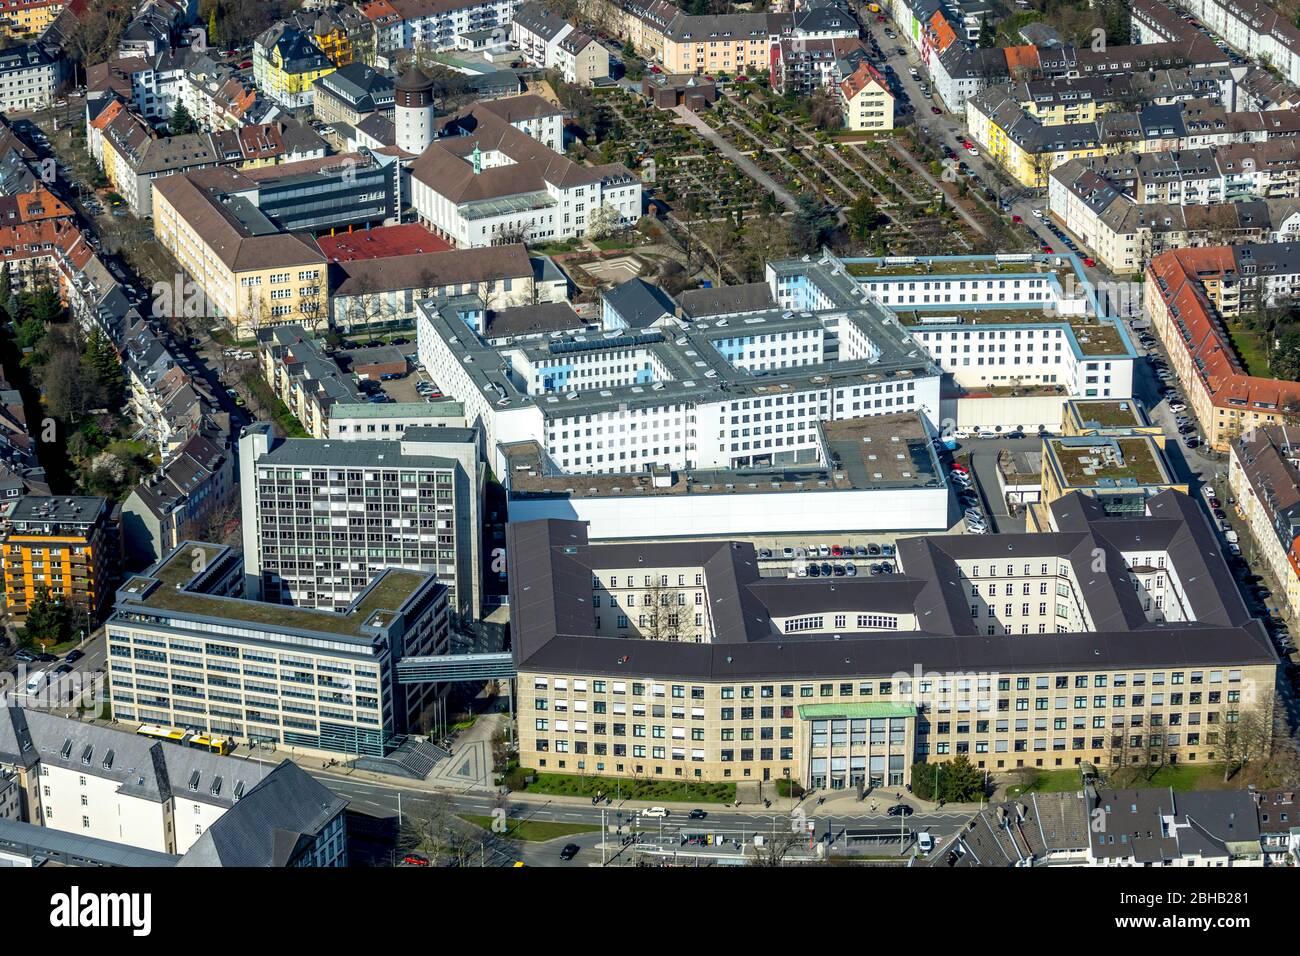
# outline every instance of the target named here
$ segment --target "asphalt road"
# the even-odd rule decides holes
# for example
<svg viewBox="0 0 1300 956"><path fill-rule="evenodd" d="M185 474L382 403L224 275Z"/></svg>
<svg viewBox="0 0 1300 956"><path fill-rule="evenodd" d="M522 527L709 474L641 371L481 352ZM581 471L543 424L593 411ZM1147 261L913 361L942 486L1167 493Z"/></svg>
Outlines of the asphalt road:
<svg viewBox="0 0 1300 956"><path fill-rule="evenodd" d="M638 817L636 808L625 801L604 807L603 822L609 826L635 826L647 840L680 846L680 832L706 832L749 843L755 834L783 833L790 825L790 815L763 810L745 811L709 807L704 820L690 820L684 810L673 810L667 819ZM582 803L555 802L546 798L509 795L504 805L496 795L464 792L446 795L456 814L489 815L499 806L504 806L509 819L542 821L601 827L603 808ZM424 790L364 780L322 771L309 771L322 783L350 802L350 808L379 818L419 813L435 796ZM845 828L896 828L901 820L884 812L894 799L884 794L860 803L842 796L821 807L810 801L802 807L820 834L830 825L838 832ZM559 859L558 850L570 841L584 848L575 863L598 861L599 832L586 832L536 844L491 838L498 857L504 854L532 865L570 865ZM971 818L968 812L941 811L915 814L905 819L906 830L913 832L927 830L937 836L954 832ZM869 812L874 803L877 813Z"/></svg>

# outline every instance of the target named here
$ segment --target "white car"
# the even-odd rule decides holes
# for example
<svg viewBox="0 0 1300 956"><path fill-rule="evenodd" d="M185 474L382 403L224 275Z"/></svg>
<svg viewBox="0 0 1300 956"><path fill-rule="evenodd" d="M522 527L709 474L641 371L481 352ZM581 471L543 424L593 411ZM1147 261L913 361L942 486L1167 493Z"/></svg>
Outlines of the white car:
<svg viewBox="0 0 1300 956"><path fill-rule="evenodd" d="M977 148L972 147L968 149L969 155L977 158L980 154Z"/></svg>
<svg viewBox="0 0 1300 956"><path fill-rule="evenodd" d="M1039 209L1034 209L1033 212L1034 217L1041 220L1044 219L1044 214L1043 210Z"/></svg>
<svg viewBox="0 0 1300 956"><path fill-rule="evenodd" d="M966 531L971 534L984 534L988 533L988 529L983 525L973 525L968 523Z"/></svg>
<svg viewBox="0 0 1300 956"><path fill-rule="evenodd" d="M667 818L669 815L669 810L663 807L652 807L641 811L641 815L645 817Z"/></svg>
<svg viewBox="0 0 1300 956"><path fill-rule="evenodd" d="M965 429L958 429L953 432L953 437L959 439L966 439L970 438L970 432Z"/></svg>
<svg viewBox="0 0 1300 956"><path fill-rule="evenodd" d="M1176 413L1186 411L1186 405L1180 402L1175 402L1170 404L1170 410Z"/></svg>

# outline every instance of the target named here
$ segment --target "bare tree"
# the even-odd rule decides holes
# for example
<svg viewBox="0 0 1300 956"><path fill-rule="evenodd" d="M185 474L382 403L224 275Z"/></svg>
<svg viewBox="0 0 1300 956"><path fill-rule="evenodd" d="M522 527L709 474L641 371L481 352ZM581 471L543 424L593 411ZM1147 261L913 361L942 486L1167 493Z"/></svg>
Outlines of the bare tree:
<svg viewBox="0 0 1300 956"><path fill-rule="evenodd" d="M766 867L780 867L784 865L787 858L794 849L802 845L807 838L806 830L796 830L794 817L786 828L776 829L770 834L764 834L761 843L756 841L753 846L754 853L747 863L751 866Z"/></svg>
<svg viewBox="0 0 1300 956"><path fill-rule="evenodd" d="M679 641L681 627L680 616L685 609L685 593L667 586L666 575L654 575L650 586L644 591L643 610L639 617L639 629L644 640Z"/></svg>
<svg viewBox="0 0 1300 956"><path fill-rule="evenodd" d="M468 858L472 843L459 829L459 824L449 794L432 794L427 801L421 802L403 818L401 837L403 845L424 854L433 866L454 865L463 865Z"/></svg>

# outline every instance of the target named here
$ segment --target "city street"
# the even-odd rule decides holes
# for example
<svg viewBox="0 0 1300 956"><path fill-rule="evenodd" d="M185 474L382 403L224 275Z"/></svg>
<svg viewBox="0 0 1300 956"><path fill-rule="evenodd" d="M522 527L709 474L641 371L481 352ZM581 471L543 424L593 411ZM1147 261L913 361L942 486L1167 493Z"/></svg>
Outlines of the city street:
<svg viewBox="0 0 1300 956"><path fill-rule="evenodd" d="M509 819L593 826L623 827L626 834L636 833L662 846L681 847L683 834L708 834L745 844L751 843L755 834L784 833L791 825L791 815L757 808L751 812L705 804L708 815L704 820L689 820L688 809L672 808L669 818L638 817L637 809L624 801L602 807L583 802L512 793L504 804L497 795L465 792L446 795L455 813L489 817L496 808L504 806ZM806 800L798 807L821 835L830 827L839 838L844 830L893 830L904 829L909 844L913 833L927 831L937 837L955 832L971 818L971 811L953 810L918 812L905 818L887 816L886 809L895 803L893 795L883 792L859 802L851 793L835 796L819 807L815 800ZM377 817L395 817L418 813L429 805L433 796L428 790L359 779L325 771L308 771L335 792L349 800L352 809ZM559 859L559 848L570 841L584 848L576 862L598 863L599 832L588 832L537 843L492 838L496 850L509 850L529 865L568 865ZM612 845L621 846L621 837L612 832Z"/></svg>

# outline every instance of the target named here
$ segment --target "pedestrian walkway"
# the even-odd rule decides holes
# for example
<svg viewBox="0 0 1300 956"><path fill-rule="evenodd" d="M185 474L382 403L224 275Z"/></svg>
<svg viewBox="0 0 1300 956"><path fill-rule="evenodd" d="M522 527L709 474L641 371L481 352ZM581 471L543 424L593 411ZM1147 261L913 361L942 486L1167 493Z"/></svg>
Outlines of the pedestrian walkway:
<svg viewBox="0 0 1300 956"><path fill-rule="evenodd" d="M794 196L763 171L746 155L740 151L691 111L682 106L672 108L682 122L690 126L706 139L718 148L720 152L734 163L747 175L773 194L789 210L794 211L797 206Z"/></svg>

